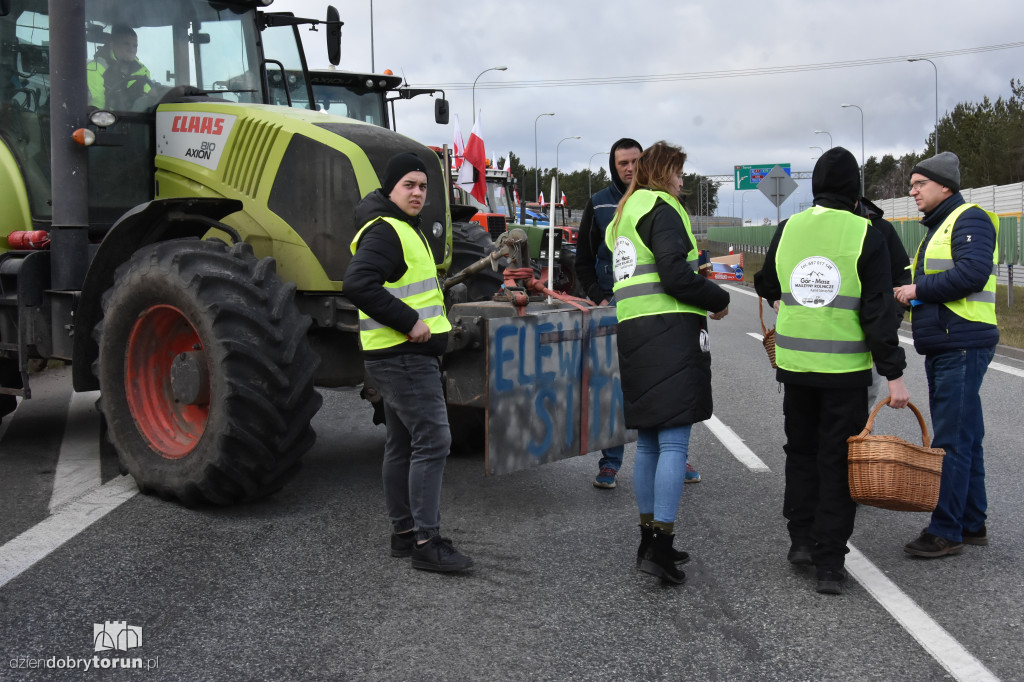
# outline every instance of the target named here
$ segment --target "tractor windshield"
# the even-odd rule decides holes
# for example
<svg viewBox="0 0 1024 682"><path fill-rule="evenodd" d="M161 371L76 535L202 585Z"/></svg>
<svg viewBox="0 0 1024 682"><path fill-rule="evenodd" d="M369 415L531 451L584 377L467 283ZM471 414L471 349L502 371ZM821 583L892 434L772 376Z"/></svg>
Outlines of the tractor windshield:
<svg viewBox="0 0 1024 682"><path fill-rule="evenodd" d="M202 90L222 91L225 98L233 101L262 102L257 31L251 7L197 0L180 0L173 2L124 2L120 0L86 0L87 75L91 105L118 111L151 111L172 88L190 87Z"/></svg>

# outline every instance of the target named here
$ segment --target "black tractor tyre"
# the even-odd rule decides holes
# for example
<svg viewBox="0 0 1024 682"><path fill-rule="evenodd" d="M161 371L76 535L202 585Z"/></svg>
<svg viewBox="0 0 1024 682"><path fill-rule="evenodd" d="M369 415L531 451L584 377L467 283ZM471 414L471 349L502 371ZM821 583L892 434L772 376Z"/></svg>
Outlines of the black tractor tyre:
<svg viewBox="0 0 1024 682"><path fill-rule="evenodd" d="M448 273L453 275L491 253L495 250L495 245L489 233L478 222L452 223L452 259ZM499 260L499 270L496 272L489 267L475 273L466 281L469 301L487 301L492 299L493 295L501 291L504 280L503 272L508 260L503 258Z"/></svg>
<svg viewBox="0 0 1024 682"><path fill-rule="evenodd" d="M323 402L313 384L319 360L305 336L311 319L298 313L294 300L295 285L279 279L273 258L256 259L250 246L242 242L231 247L221 242L189 239L161 242L144 247L118 268L113 286L102 296L103 318L93 331L100 350L93 370L99 379L107 434L117 452L120 465L133 476L142 492L180 501L187 506L209 503L224 505L255 500L279 490L299 469L302 456L316 441L311 421Z"/></svg>

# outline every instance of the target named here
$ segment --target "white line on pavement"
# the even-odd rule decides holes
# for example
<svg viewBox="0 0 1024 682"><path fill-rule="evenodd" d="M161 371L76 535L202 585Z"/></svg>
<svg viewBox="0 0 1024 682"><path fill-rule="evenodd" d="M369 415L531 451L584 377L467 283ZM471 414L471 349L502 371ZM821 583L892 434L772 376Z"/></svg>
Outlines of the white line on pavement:
<svg viewBox="0 0 1024 682"><path fill-rule="evenodd" d="M999 371L1019 377L1024 377L1024 370L998 362L992 361L989 365L989 369L993 369ZM901 343L913 347L913 339L900 334L899 338Z"/></svg>
<svg viewBox="0 0 1024 682"><path fill-rule="evenodd" d="M956 679L965 682L998 682L998 678L912 600L850 543L850 552L846 558L846 568L857 580L918 642L936 660Z"/></svg>
<svg viewBox="0 0 1024 682"><path fill-rule="evenodd" d="M23 572L123 503L138 494L138 489L133 478L129 476L120 476L96 488L79 499L66 505L44 520L0 547L0 588L5 585Z"/></svg>
<svg viewBox="0 0 1024 682"><path fill-rule="evenodd" d="M761 460L753 452L732 429L727 426L713 414L707 421L703 422L736 459L746 466L750 471L766 472L770 471L769 467Z"/></svg>
<svg viewBox="0 0 1024 682"><path fill-rule="evenodd" d="M72 393L67 412L66 426L60 450L49 507L51 512L60 505L81 496L102 483L99 450L97 446L99 435L99 419L94 407L99 391L79 393Z"/></svg>
<svg viewBox="0 0 1024 682"><path fill-rule="evenodd" d="M747 335L761 342L763 342L763 335L759 333L749 332L748 331Z"/></svg>
<svg viewBox="0 0 1024 682"><path fill-rule="evenodd" d="M752 289L748 287L724 284L720 284L723 288L757 298L758 296L756 292Z"/></svg>
<svg viewBox="0 0 1024 682"><path fill-rule="evenodd" d="M11 413L2 418L2 421L0 421L0 439L1 441L8 427L13 420L14 416L17 412L17 406L14 412ZM16 397L17 404L19 407L22 400L20 396Z"/></svg>

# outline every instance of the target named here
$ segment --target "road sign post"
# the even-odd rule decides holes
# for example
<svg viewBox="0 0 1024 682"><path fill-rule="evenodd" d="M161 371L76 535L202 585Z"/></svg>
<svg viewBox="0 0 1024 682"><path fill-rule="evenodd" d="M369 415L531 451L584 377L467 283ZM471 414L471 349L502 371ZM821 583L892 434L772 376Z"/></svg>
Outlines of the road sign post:
<svg viewBox="0 0 1024 682"><path fill-rule="evenodd" d="M780 165L776 165L764 177L758 185L758 189L777 207L777 226L781 221L781 205L799 186Z"/></svg>

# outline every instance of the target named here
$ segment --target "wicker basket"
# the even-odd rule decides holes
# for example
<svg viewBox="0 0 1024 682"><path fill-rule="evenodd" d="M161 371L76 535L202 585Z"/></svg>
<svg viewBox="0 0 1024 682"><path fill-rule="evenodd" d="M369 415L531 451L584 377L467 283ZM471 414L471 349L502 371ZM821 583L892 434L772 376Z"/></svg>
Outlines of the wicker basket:
<svg viewBox="0 0 1024 682"><path fill-rule="evenodd" d="M875 406L861 434L848 438L848 462L851 497L858 503L898 511L933 511L938 500L944 449L929 448L929 437L924 420L919 410L910 402L908 406L916 416L921 429L923 446L914 445L894 436L875 436L871 435L875 418L881 407L889 402L888 396Z"/></svg>
<svg viewBox="0 0 1024 682"><path fill-rule="evenodd" d="M762 343L767 353L772 367L777 368L775 356L775 334L776 332L774 326L770 331L766 327L763 318L763 299L759 297L759 314L763 338Z"/></svg>

